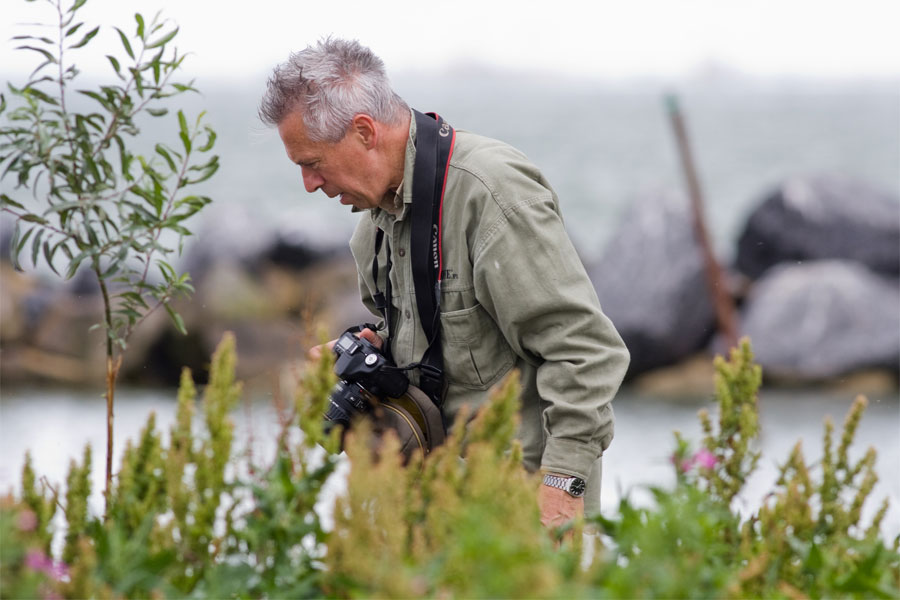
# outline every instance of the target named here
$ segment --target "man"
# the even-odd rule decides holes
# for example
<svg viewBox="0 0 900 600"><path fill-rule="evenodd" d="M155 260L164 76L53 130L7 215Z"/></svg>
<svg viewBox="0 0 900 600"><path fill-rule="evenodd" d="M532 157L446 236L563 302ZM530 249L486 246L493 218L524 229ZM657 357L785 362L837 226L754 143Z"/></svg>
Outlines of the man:
<svg viewBox="0 0 900 600"><path fill-rule="evenodd" d="M520 436L523 443L525 468L546 473L538 498L544 525L557 526L586 511L599 511L601 456L613 437L612 401L630 360L622 340L600 308L595 291L564 229L556 195L539 171L520 152L500 142L458 130L446 174L441 220L442 282L440 301L440 336L447 390L442 408L448 423L465 403L476 409L486 400L488 390L513 368L519 369L523 386ZM318 190L363 213L350 243L357 267L363 303L377 316L375 296L391 282L390 332L365 329L359 334L381 348L387 338L394 361L401 366L420 361L428 343L417 310L410 246L410 222L417 133L415 114L391 89L381 60L356 41L327 39L294 55L274 70L259 109L262 120L277 127L289 159L299 166L306 191ZM392 269L372 269L376 252L383 267L390 258ZM375 249L378 229L387 242Z"/></svg>

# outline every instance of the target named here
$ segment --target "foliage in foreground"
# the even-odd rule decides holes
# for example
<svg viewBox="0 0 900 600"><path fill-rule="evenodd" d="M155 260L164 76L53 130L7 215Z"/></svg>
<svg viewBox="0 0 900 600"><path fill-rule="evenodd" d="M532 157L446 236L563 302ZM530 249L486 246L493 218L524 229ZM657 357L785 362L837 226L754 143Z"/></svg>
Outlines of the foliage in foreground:
<svg viewBox="0 0 900 600"><path fill-rule="evenodd" d="M232 453L233 427L228 416L241 392L233 377L235 356L233 340L226 337L215 355L200 417L194 418L196 392L188 373L182 378L176 423L164 439L151 416L140 440L126 449L106 520L88 511L90 450L71 467L65 494L38 481L26 458L21 496L4 500L0 509L0 593L4 597L556 597L560 598L631 597L897 597L900 574L898 539L888 546L879 533L886 503L868 528L860 520L861 509L875 482L873 449L854 462L848 452L866 402L860 397L851 408L836 449L832 424L825 425L824 458L818 466L807 464L798 445L781 467L780 477L760 510L741 517L730 506L759 459L752 449L757 430L756 394L760 378L746 342L727 361L717 360L718 420L701 415L705 436L696 452L687 441L677 436L673 464L678 476L674 490L653 489L654 506L642 507L625 497L612 517L595 517L575 526L601 529L603 544L585 554L580 534L560 542L540 526L535 499L538 480L520 469L521 452L514 437L518 392L515 377L508 380L466 428L461 417L444 447L404 468L394 456L389 439L377 457L372 455L370 434L360 426L348 440L346 489L336 501L333 527L326 528L316 508L325 486L344 459L322 449L336 449L337 436L323 433L320 420L333 379L328 355L308 371L296 403L304 439L295 444L284 431L271 467L249 474ZM55 530L57 505L62 508L64 526Z"/></svg>

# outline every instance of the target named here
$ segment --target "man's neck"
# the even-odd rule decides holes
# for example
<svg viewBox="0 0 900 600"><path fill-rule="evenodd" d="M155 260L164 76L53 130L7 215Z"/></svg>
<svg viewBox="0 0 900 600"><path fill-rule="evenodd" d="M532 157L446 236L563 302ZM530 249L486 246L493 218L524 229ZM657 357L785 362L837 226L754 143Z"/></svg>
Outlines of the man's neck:
<svg viewBox="0 0 900 600"><path fill-rule="evenodd" d="M401 187L404 175L406 153L411 115L406 111L399 124L386 127L384 131L385 147L387 153L390 176L388 188L379 206L388 212L396 215L402 211L402 206L395 206L396 191Z"/></svg>

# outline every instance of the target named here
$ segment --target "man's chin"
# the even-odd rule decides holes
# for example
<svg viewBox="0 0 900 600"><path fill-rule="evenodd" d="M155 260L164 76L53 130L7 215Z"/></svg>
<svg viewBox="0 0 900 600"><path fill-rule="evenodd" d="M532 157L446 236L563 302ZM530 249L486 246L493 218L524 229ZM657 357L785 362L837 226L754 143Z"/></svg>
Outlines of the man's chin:
<svg viewBox="0 0 900 600"><path fill-rule="evenodd" d="M342 205L351 206L354 212L365 210L371 207L369 203L362 199L357 198L357 197L345 194L340 194L339 201Z"/></svg>

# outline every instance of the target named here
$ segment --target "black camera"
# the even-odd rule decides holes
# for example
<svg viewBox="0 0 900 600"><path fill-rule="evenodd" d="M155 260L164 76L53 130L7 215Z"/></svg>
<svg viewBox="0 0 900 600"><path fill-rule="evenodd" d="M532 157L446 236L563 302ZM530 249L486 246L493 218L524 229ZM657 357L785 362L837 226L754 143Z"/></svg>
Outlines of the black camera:
<svg viewBox="0 0 900 600"><path fill-rule="evenodd" d="M337 357L334 367L335 372L340 379L331 392L329 408L325 416L328 425L341 424L346 428L355 416L369 412L371 405L370 398L382 399L401 397L409 388L409 381L404 371L396 368L375 346L365 339L359 338L349 332L344 332L336 342L333 349Z"/></svg>

